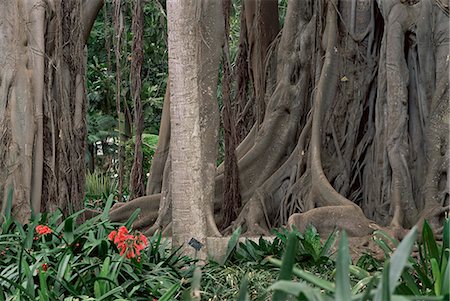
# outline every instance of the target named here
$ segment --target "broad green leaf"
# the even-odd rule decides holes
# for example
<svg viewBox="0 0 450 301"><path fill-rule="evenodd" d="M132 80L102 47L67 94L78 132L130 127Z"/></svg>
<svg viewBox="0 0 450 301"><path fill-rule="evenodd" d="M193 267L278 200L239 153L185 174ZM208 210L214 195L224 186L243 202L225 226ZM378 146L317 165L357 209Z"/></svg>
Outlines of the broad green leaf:
<svg viewBox="0 0 450 301"><path fill-rule="evenodd" d="M447 249L450 249L450 218L446 218L448 219L445 219L443 230L443 235L442 239L443 243L441 253L441 261L440 263L441 267L445 264L447 264L449 260L449 252L446 252Z"/></svg>
<svg viewBox="0 0 450 301"><path fill-rule="evenodd" d="M385 271L384 269L381 284L378 288L375 297L374 301L389 301L385 298L389 298L393 293L397 285L397 282L405 267L411 252L417 236L417 226L414 226L409 232L401 242L385 266Z"/></svg>
<svg viewBox="0 0 450 301"><path fill-rule="evenodd" d="M227 246L227 250L225 255L222 261L221 260L221 265L224 265L229 258L232 253L235 249L239 241L239 239L242 230L241 227L238 227L232 234L228 242Z"/></svg>
<svg viewBox="0 0 450 301"><path fill-rule="evenodd" d="M47 283L47 273L41 270L39 270L39 296L40 296L39 300L46 301L50 300L49 299L49 293Z"/></svg>
<svg viewBox="0 0 450 301"><path fill-rule="evenodd" d="M337 258L336 263L336 277L335 300L338 301L346 301L350 300L351 296L351 288L349 274L349 266L351 261L349 253L349 249L347 235L343 230L341 237L339 245L339 249Z"/></svg>
<svg viewBox="0 0 450 301"><path fill-rule="evenodd" d="M29 295L29 294L22 285L0 275L0 279L3 280L12 286L16 288L18 293L20 292L20 297L26 297L26 299L31 300L35 300L34 296ZM15 299L6 299L9 300L22 300L19 298Z"/></svg>
<svg viewBox="0 0 450 301"><path fill-rule="evenodd" d="M125 224L125 226L128 230L129 229L133 226L132 225L137 218L141 211L141 209L139 208L135 210L131 215Z"/></svg>
<svg viewBox="0 0 450 301"><path fill-rule="evenodd" d="M335 289L335 285L331 282L318 277L311 273L307 271L294 267L293 270L293 274L298 277L308 282L329 292L330 292L334 293ZM281 267L282 261L278 259L272 258L268 258L268 261L278 267Z"/></svg>
<svg viewBox="0 0 450 301"><path fill-rule="evenodd" d="M101 219L104 220L110 219L109 218L109 212L111 207L114 200L114 195L110 194L112 195L109 195L104 209L101 215Z"/></svg>
<svg viewBox="0 0 450 301"><path fill-rule="evenodd" d="M427 250L429 255L429 259L433 258L437 260L439 259L439 252L433 232L427 221L425 220L423 224L422 233L422 240L424 245Z"/></svg>
<svg viewBox="0 0 450 301"><path fill-rule="evenodd" d="M337 234L337 230L335 228L333 231L328 237L323 246L319 255L319 257L330 256L330 251L334 244L338 236Z"/></svg>
<svg viewBox="0 0 450 301"><path fill-rule="evenodd" d="M437 296L441 295L441 273L436 258L431 258L430 260L432 269L432 273L434 280L434 291L436 296Z"/></svg>
<svg viewBox="0 0 450 301"><path fill-rule="evenodd" d="M73 217L69 217L65 219L64 224L64 237L65 241L69 244L72 244L74 241L74 233L73 235L74 227L74 219Z"/></svg>
<svg viewBox="0 0 450 301"><path fill-rule="evenodd" d="M96 300L100 301L106 299L111 296L120 292L123 291L123 288L119 286L118 286L113 289L109 291L104 294L99 298Z"/></svg>
<svg viewBox="0 0 450 301"><path fill-rule="evenodd" d="M445 296L446 296L450 295L450 264L447 263L445 270L443 273L442 280L442 288L441 293ZM449 249L448 248L446 253L448 253Z"/></svg>
<svg viewBox="0 0 450 301"><path fill-rule="evenodd" d="M417 282L414 278L409 272L408 270L405 270L402 275L403 282L406 287L410 290L412 294L417 295L421 295L421 293L418 286L416 282Z"/></svg>
<svg viewBox="0 0 450 301"><path fill-rule="evenodd" d="M292 276L292 272L294 264L298 246L298 240L297 236L295 232L290 232L288 236L287 244L285 253L284 253L279 275L278 280L291 280ZM282 291L274 291L272 299L273 301L282 300L286 299L286 293Z"/></svg>
<svg viewBox="0 0 450 301"><path fill-rule="evenodd" d="M355 295L359 293L365 288L367 289L369 286L369 284L373 283L374 279L376 279L376 276L369 276L369 277L362 279L353 286L351 293L353 295Z"/></svg>
<svg viewBox="0 0 450 301"><path fill-rule="evenodd" d="M69 266L69 262L71 258L71 254L67 254L67 256L66 254L60 263L59 263L58 267L57 278L56 278L57 280L62 282L65 275Z"/></svg>
<svg viewBox="0 0 450 301"><path fill-rule="evenodd" d="M349 268L349 272L354 276L359 279L363 279L371 276L369 272L368 272L362 268L358 266L354 265L350 265Z"/></svg>
<svg viewBox="0 0 450 301"><path fill-rule="evenodd" d="M173 300L173 298L177 292L181 285L179 284L181 283L176 283L170 287L160 298L158 301L166 301Z"/></svg>

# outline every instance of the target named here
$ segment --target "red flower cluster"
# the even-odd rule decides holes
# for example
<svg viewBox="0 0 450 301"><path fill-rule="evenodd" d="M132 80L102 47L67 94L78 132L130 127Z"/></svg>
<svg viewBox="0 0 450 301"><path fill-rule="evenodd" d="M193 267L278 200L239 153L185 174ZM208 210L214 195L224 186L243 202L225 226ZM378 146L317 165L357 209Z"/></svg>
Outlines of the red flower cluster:
<svg viewBox="0 0 450 301"><path fill-rule="evenodd" d="M44 272L48 270L48 264L47 263L43 263L42 265L42 269Z"/></svg>
<svg viewBox="0 0 450 301"><path fill-rule="evenodd" d="M120 257L125 253L127 258L133 258L137 257L138 262L140 258L140 251L144 249L148 244L147 238L143 234L139 233L136 235L131 235L125 226L121 226L118 231L113 231L108 235L108 239L112 241L117 245L118 249L120 249Z"/></svg>
<svg viewBox="0 0 450 301"><path fill-rule="evenodd" d="M40 235L51 234L52 232L52 230L47 226L42 225L38 225L37 227L36 225L36 232Z"/></svg>

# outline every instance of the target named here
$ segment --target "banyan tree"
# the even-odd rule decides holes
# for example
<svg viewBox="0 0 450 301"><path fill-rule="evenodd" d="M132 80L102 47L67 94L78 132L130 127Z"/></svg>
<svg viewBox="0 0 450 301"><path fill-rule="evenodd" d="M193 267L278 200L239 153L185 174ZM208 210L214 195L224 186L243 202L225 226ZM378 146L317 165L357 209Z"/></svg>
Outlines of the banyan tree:
<svg viewBox="0 0 450 301"><path fill-rule="evenodd" d="M165 98L157 151L153 160L145 196L114 206L110 213L111 220L126 220L138 207L142 210L134 226L151 233L159 229L170 231L170 224L180 217L172 206L175 195L184 194L179 190L179 153L185 143L173 125L179 126L180 97L194 97L199 113L199 133L208 143L199 142L202 159L194 166L186 166L187 171L202 168L211 180L202 199L208 235L219 235L241 226L249 233L266 234L269 229L289 224L302 228L311 223L325 233L337 225L353 236L366 235L381 227L388 227L397 233L427 219L436 231L442 231L441 222L449 208L449 60L449 3L444 0L289 0L283 22L278 18L278 0L242 0L240 8L240 32L237 59L231 62L229 42L230 1L196 0L184 2L187 18L189 8L195 19L186 21L192 30L177 38L190 39L194 71L198 91L180 90L178 69L170 67L170 57L171 31L184 29L171 24L169 0L169 87ZM9 184L13 183L15 212L25 215L20 206L30 199L35 210L51 209L55 198L49 193L48 176L35 181L44 157L44 175L74 175L84 162L75 158L84 147L85 127L75 123L64 132L54 125L67 113L70 120L83 113L83 103L77 112L77 102L64 102L58 91L68 91L68 99L84 92L76 89L78 80L82 80L82 54L86 33L94 12L86 15L82 6L77 11L79 18L62 18L58 1L45 1L45 8L39 8L40 15L29 13L25 18L44 18L33 37L40 37L40 47L45 47L44 56L36 55L30 32L19 22L1 22L0 109L0 192L5 196ZM225 162L217 167L212 165L215 161L220 116L215 99L218 86L221 90L222 123L224 128ZM63 28L82 28L77 44L63 43L66 36L52 36L50 20L63 21ZM0 7L5 21L14 9L25 9L26 5L15 4L29 1L3 1ZM71 137L80 149L65 153L65 137ZM68 155L74 167L65 169L60 153ZM42 195L41 205L35 202L36 195ZM53 60L54 48L61 53ZM72 78L65 86L64 76ZM17 140L24 134L28 140ZM35 56L43 60L38 65ZM77 187L68 185L70 192Z"/></svg>

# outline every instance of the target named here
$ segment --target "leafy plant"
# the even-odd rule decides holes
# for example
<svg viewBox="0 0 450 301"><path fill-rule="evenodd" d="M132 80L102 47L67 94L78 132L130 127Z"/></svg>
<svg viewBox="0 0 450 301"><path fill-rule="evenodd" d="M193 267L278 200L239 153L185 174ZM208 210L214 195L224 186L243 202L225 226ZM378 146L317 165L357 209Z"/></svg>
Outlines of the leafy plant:
<svg viewBox="0 0 450 301"><path fill-rule="evenodd" d="M154 242L162 240L159 235L149 238L150 246L142 252L140 261L120 255L119 250L108 238L109 233L120 226L108 221L108 212L113 200L111 196L107 202L105 212L80 224L75 223L82 211L65 218L58 212L49 215L43 214L35 217L25 226L19 225L8 213L0 230L0 301L15 296L21 300L60 300L67 297L90 298L97 300L128 299L169 298L180 293L184 286L183 278L190 278L193 272L191 268L193 261L167 249L166 245ZM137 215L134 215L124 226L128 226L132 224Z"/></svg>
<svg viewBox="0 0 450 301"><path fill-rule="evenodd" d="M88 205L102 208L103 204L103 200L105 200L111 195L116 195L117 191L118 184L116 179L110 175L106 173L102 173L98 172L91 173L88 171L86 175L86 187L85 185L86 193L86 197L88 200Z"/></svg>

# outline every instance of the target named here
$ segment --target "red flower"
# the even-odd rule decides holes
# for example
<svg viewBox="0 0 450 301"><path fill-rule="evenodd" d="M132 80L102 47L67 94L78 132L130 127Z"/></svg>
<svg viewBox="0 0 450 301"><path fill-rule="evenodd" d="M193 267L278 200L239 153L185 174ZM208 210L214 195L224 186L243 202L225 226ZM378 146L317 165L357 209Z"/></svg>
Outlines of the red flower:
<svg viewBox="0 0 450 301"><path fill-rule="evenodd" d="M139 263L140 257L141 252L148 244L148 240L143 234L139 233L135 235L130 234L126 227L122 226L117 231L113 231L108 235L108 239L112 241L117 247L120 251L120 256L125 255L128 259L132 258L136 258Z"/></svg>
<svg viewBox="0 0 450 301"><path fill-rule="evenodd" d="M43 263L42 265L42 269L44 272L48 270L48 264L47 263Z"/></svg>
<svg viewBox="0 0 450 301"><path fill-rule="evenodd" d="M113 230L108 236L108 239L112 241L113 241L115 236L116 236L117 232L118 231Z"/></svg>
<svg viewBox="0 0 450 301"><path fill-rule="evenodd" d="M37 226L36 227L36 232L40 235L51 234L52 232L52 230L47 226L43 225L39 225Z"/></svg>

